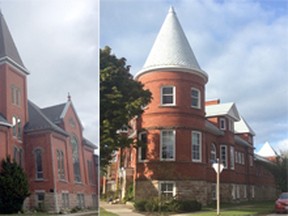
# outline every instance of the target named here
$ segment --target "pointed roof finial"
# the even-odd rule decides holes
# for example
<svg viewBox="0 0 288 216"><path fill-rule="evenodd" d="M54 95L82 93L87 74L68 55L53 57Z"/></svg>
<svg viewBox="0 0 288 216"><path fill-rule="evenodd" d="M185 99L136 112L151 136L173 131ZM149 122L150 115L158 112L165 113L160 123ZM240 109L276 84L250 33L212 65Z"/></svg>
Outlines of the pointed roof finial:
<svg viewBox="0 0 288 216"><path fill-rule="evenodd" d="M69 91L68 94L68 101L71 101L71 96Z"/></svg>
<svg viewBox="0 0 288 216"><path fill-rule="evenodd" d="M175 13L174 9L175 8L171 5L169 9L169 13Z"/></svg>

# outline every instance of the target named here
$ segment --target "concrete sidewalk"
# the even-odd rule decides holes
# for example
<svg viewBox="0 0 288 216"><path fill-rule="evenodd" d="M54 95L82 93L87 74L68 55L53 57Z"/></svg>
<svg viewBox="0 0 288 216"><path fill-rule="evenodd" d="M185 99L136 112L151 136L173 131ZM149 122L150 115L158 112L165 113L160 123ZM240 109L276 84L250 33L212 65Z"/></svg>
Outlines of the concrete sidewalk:
<svg viewBox="0 0 288 216"><path fill-rule="evenodd" d="M145 214L142 214L135 212L133 207L129 205L121 204L110 204L106 202L102 201L100 201L100 207L104 208L106 211L114 213L120 216L142 216Z"/></svg>

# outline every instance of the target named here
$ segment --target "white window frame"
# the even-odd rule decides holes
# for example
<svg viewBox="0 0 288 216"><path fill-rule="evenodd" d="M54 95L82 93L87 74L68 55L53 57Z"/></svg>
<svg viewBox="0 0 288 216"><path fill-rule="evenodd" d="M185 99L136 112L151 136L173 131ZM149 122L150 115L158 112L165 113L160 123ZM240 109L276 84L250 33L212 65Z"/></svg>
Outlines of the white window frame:
<svg viewBox="0 0 288 216"><path fill-rule="evenodd" d="M219 126L220 130L226 130L226 119L224 117L220 117L219 120Z"/></svg>
<svg viewBox="0 0 288 216"><path fill-rule="evenodd" d="M41 208L41 204L43 204L42 208L43 206L44 208L45 198L46 194L45 196L45 190L35 190L35 200L36 206L37 208ZM43 200L39 200L39 195L43 195Z"/></svg>
<svg viewBox="0 0 288 216"><path fill-rule="evenodd" d="M141 142L142 140L142 135L145 134L146 134L146 158L144 159L142 159L142 147L138 147L138 161L141 162L147 161L147 132L145 131L141 132L140 132L138 136L138 138Z"/></svg>
<svg viewBox="0 0 288 216"><path fill-rule="evenodd" d="M169 86L162 86L161 89L161 106L175 106L176 104L176 87L171 85L167 85ZM163 98L165 96L172 96L172 103L164 103ZM172 88L172 94L165 94L164 96L163 91L164 88Z"/></svg>
<svg viewBox="0 0 288 216"><path fill-rule="evenodd" d="M162 189L162 184L172 184L173 186L173 187L172 191L164 191L164 194L172 193L172 197L176 196L176 183L173 181L159 181L158 186L158 190L160 198L161 197L163 193L161 189Z"/></svg>
<svg viewBox="0 0 288 216"><path fill-rule="evenodd" d="M201 162L202 160L202 133L199 131L192 131L191 135L191 139L192 161L195 162ZM194 149L195 147L199 149L196 151L200 151L197 154L197 156L200 158L194 158L194 153L195 153ZM197 143L193 142L195 141L194 138L196 135Z"/></svg>
<svg viewBox="0 0 288 216"><path fill-rule="evenodd" d="M249 165L252 167L254 164L254 160L253 155L249 155Z"/></svg>
<svg viewBox="0 0 288 216"><path fill-rule="evenodd" d="M243 152L241 153L242 161L242 165L245 165L245 156Z"/></svg>
<svg viewBox="0 0 288 216"><path fill-rule="evenodd" d="M176 135L176 131L174 130L164 129L166 130L161 130L160 135L160 160L163 161L174 161L175 159L175 145ZM171 141L173 141L172 145L173 153L172 158L163 158L163 143L164 145L163 141L164 141L163 139L164 135L162 135L166 132L172 132L173 138L172 136L173 140Z"/></svg>
<svg viewBox="0 0 288 216"><path fill-rule="evenodd" d="M233 170L235 169L235 160L234 155L235 157L234 150L234 146L230 146L230 169Z"/></svg>
<svg viewBox="0 0 288 216"><path fill-rule="evenodd" d="M223 145L225 144L221 145L220 146L220 162L224 165L224 169L227 169L228 165L228 160L227 149L227 145ZM222 162L224 162L223 157L223 153L222 148L226 149L225 150L225 163Z"/></svg>
<svg viewBox="0 0 288 216"><path fill-rule="evenodd" d="M229 131L234 132L234 121L232 119L228 119L228 125Z"/></svg>
<svg viewBox="0 0 288 216"><path fill-rule="evenodd" d="M201 93L199 89L195 88L191 88L191 107L194 108L201 109ZM197 100L197 105L193 105L193 101L196 100ZM193 94L193 92L197 92L197 96L196 98Z"/></svg>

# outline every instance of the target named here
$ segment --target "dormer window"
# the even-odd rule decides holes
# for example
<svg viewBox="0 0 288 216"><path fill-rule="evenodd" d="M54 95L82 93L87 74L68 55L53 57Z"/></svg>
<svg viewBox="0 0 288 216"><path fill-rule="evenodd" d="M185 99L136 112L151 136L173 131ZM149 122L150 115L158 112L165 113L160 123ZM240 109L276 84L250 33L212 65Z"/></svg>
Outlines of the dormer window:
<svg viewBox="0 0 288 216"><path fill-rule="evenodd" d="M191 107L199 109L201 108L200 91L198 89L192 88L191 91Z"/></svg>
<svg viewBox="0 0 288 216"><path fill-rule="evenodd" d="M163 86L161 89L161 105L165 106L170 105L175 105L175 86Z"/></svg>
<svg viewBox="0 0 288 216"><path fill-rule="evenodd" d="M226 130L226 119L224 118L220 118L219 121L221 131L222 130Z"/></svg>

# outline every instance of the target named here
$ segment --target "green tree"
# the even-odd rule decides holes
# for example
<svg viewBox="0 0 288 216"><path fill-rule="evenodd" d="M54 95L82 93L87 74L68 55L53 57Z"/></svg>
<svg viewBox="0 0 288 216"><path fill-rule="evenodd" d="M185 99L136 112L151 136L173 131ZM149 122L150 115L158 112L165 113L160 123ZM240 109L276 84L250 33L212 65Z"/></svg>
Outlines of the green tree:
<svg viewBox="0 0 288 216"><path fill-rule="evenodd" d="M133 79L133 77L130 73L130 66L126 64L126 58L118 58L113 54L111 54L111 48L107 46L103 49L100 49L100 161L101 169L105 170L111 159L111 156L114 151L128 146L133 142L127 136L123 136L116 131L128 125L129 120L136 116L141 115L143 111L142 107L143 107L149 103L151 99L151 91L143 89L143 84Z"/></svg>
<svg viewBox="0 0 288 216"><path fill-rule="evenodd" d="M275 161L271 162L272 163L262 162L262 163L271 173L274 177L277 188L282 192L287 192L288 190L288 155L286 151L286 153L282 152L281 154L277 156Z"/></svg>
<svg viewBox="0 0 288 216"><path fill-rule="evenodd" d="M23 203L26 197L30 195L29 191L29 187L27 177L23 170L15 161L13 163L10 158L11 157L7 157L7 158L2 160L2 168L0 174L0 213L4 213L8 214L15 213L21 211Z"/></svg>

